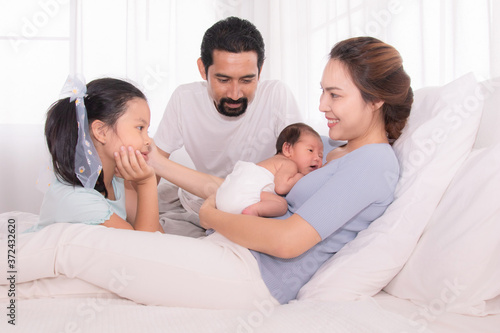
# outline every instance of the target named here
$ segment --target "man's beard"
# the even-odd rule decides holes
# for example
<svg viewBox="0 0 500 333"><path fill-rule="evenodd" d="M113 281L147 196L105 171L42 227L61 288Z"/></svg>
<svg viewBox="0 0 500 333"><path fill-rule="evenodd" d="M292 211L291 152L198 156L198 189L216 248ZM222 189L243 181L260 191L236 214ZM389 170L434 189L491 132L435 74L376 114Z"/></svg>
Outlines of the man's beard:
<svg viewBox="0 0 500 333"><path fill-rule="evenodd" d="M232 117L237 117L245 113L248 105L248 99L244 97L241 98L237 100L235 100L228 98L222 98L217 106L217 109L219 113L225 116ZM240 104L241 102L241 105L237 108L230 108L225 105L228 104Z"/></svg>

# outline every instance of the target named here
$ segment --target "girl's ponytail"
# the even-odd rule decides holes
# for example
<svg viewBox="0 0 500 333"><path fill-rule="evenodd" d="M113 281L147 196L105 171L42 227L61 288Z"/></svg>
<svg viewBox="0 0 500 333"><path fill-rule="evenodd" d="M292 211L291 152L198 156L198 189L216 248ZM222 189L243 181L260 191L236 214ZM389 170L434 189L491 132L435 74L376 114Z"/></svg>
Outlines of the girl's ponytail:
<svg viewBox="0 0 500 333"><path fill-rule="evenodd" d="M75 103L71 103L69 98L65 98L57 101L49 108L45 125L45 136L49 152L52 158L53 169L56 176L60 181L74 186L77 185L81 186L80 182L77 178L74 171L75 159L75 148L78 137L78 128L76 118L76 110Z"/></svg>

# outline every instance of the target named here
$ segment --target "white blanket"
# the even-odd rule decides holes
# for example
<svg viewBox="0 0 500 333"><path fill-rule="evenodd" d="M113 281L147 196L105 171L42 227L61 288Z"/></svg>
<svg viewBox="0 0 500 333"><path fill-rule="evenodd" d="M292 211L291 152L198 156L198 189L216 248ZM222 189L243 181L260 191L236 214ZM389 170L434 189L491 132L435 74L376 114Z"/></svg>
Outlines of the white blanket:
<svg viewBox="0 0 500 333"><path fill-rule="evenodd" d="M476 317L442 313L429 318L422 315L425 310L407 301L383 293L374 297L365 297L358 301L326 302L302 300L275 307L262 306L256 310L215 310L141 305L121 298L105 290L76 279L61 277L20 284L15 285L16 297L9 297L10 286L0 286L0 307L4 309L0 321L0 332L118 332L122 333L135 332L307 332L354 332L358 333L395 332L440 332L445 333L472 332L495 333L500 325L500 316ZM8 234L8 217L12 217L16 220L17 234L36 223L38 215L16 212L0 214L0 238L6 238ZM15 305L14 316L9 317L9 307L13 301ZM3 272L7 272L6 258L0 261ZM8 323L13 317L15 325Z"/></svg>
<svg viewBox="0 0 500 333"><path fill-rule="evenodd" d="M297 301L287 305L274 307L262 306L256 310L214 310L152 306L145 306L121 298L109 292L76 279L61 277L19 284L14 286L15 298L8 295L13 286L0 286L0 307L5 310L0 323L0 332L136 332L140 331L155 332L338 332L423 332L416 329L416 322L392 312L382 309L373 299L368 297L356 302L319 302ZM5 239L9 236L9 217L16 221L16 236L36 223L38 219L37 215L19 212L0 213L0 238ZM3 271L7 272L6 259L1 262ZM8 308L13 302L15 306L13 312Z"/></svg>

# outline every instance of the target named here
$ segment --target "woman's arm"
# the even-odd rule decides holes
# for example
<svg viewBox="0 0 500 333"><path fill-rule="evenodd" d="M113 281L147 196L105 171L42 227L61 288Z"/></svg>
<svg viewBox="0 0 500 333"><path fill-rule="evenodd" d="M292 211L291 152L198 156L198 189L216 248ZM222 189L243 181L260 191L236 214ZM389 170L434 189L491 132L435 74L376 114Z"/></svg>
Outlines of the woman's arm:
<svg viewBox="0 0 500 333"><path fill-rule="evenodd" d="M286 219L282 220L245 215L239 215L226 213L215 208L215 198L212 196L205 201L200 210L200 219L201 225L205 228L212 228L234 242L250 249L281 258L293 258L298 256L305 252L322 240L317 231L306 221L296 214Z"/></svg>
<svg viewBox="0 0 500 333"><path fill-rule="evenodd" d="M159 153L158 149L152 142L152 149L148 157L148 162L154 169L157 175L167 180L185 190L197 196L205 199L216 192L218 188L222 183L223 179L218 177L194 170L172 161Z"/></svg>

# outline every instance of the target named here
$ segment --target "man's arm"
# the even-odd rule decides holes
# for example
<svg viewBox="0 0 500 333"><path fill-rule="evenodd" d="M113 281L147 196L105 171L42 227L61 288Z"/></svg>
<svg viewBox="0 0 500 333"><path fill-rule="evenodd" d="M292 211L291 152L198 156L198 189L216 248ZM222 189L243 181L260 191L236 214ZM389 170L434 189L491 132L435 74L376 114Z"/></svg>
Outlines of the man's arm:
<svg viewBox="0 0 500 333"><path fill-rule="evenodd" d="M154 168L156 174L185 190L195 195L204 199L215 193L224 180L224 179L195 170L174 162L159 153L159 150L152 141L152 149L148 157L148 164Z"/></svg>
<svg viewBox="0 0 500 333"><path fill-rule="evenodd" d="M170 155L170 153L168 153L157 147L157 150L160 155L165 157L165 158L169 159ZM156 176L157 182L158 185L162 177L161 176L157 174Z"/></svg>

